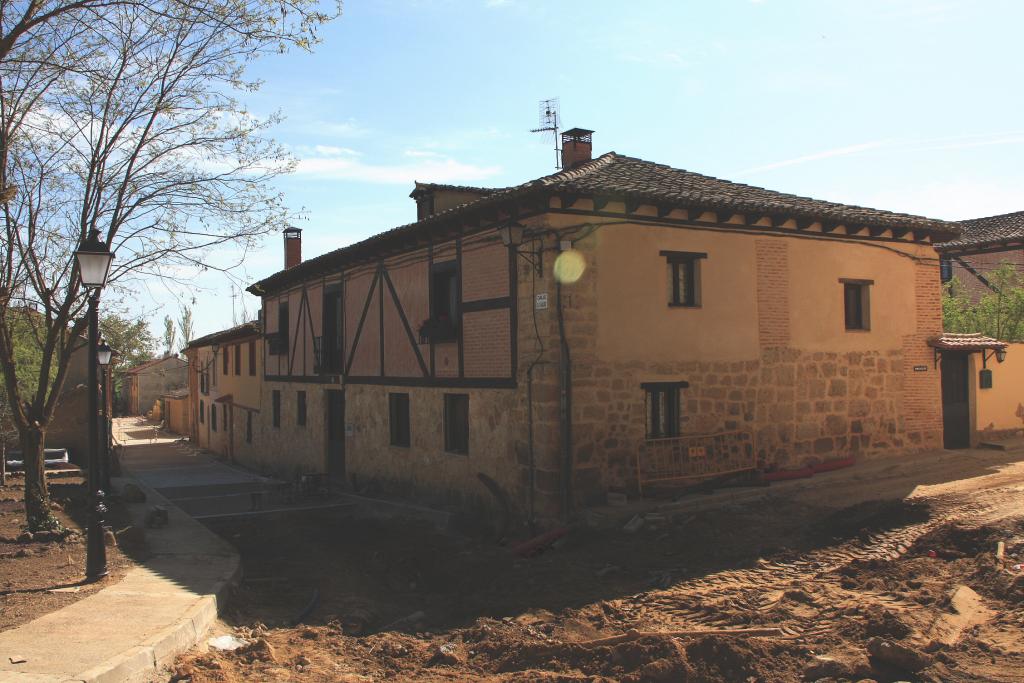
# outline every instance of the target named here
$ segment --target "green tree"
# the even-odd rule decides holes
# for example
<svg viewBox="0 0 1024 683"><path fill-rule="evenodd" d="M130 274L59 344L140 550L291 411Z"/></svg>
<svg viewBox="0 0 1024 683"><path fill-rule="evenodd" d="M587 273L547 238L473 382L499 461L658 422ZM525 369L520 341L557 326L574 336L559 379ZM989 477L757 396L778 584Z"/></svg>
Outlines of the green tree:
<svg viewBox="0 0 1024 683"><path fill-rule="evenodd" d="M109 283L126 291L156 277L185 282L195 272L213 267L205 257L213 249L231 247L244 251L293 217L270 181L294 167L291 158L266 132L278 118L260 119L248 113L236 97L260 85L245 78L246 67L257 58L296 46L306 50L316 42L318 27L338 15L341 6L315 0L149 0L145 2L26 0L0 4L0 32L11 39L0 43L0 372L26 464L25 509L30 530L52 528L57 522L50 512L43 456L47 428L59 399L75 341L86 330L86 298L72 253L93 230L117 255ZM28 306L41 312L35 336L41 355L38 371L26 378L18 362L14 310ZM24 30L15 25L18 16L47 17ZM68 11L40 15L38 9L59 6Z"/></svg>
<svg viewBox="0 0 1024 683"><path fill-rule="evenodd" d="M100 321L100 331L102 336L115 351L114 364L115 373L132 368L152 358L156 345L156 341L151 333L148 323L144 320L131 320L121 314L105 314Z"/></svg>
<svg viewBox="0 0 1024 683"><path fill-rule="evenodd" d="M996 269L986 275L992 289L975 301L957 277L944 286L942 305L944 328L948 332L967 333L978 332L1003 341L1024 341L1024 274L1012 264L1004 262Z"/></svg>

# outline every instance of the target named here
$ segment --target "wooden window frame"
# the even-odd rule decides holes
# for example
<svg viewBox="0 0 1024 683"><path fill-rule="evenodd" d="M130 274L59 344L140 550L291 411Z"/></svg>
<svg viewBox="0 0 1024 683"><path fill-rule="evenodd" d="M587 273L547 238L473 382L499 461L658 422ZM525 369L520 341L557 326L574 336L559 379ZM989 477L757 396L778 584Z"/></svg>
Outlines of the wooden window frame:
<svg viewBox="0 0 1024 683"><path fill-rule="evenodd" d="M230 356L228 348L225 346L221 348L222 354L222 374L226 377L229 373L229 356Z"/></svg>
<svg viewBox="0 0 1024 683"><path fill-rule="evenodd" d="M668 438L675 438L681 435L682 413L682 401L681 390L689 386L688 382L682 381L652 382L642 383L641 387L645 392L645 426L646 438L650 440ZM662 421L662 403L660 399L665 395L665 405L666 419Z"/></svg>
<svg viewBox="0 0 1024 683"><path fill-rule="evenodd" d="M303 390L298 390L296 397L297 401L296 410L296 422L297 426L305 427L307 423L307 393Z"/></svg>
<svg viewBox="0 0 1024 683"><path fill-rule="evenodd" d="M343 334L344 328L344 302L340 283L326 286L324 290L322 310L322 317L319 368L322 373L329 374L336 374L341 372L343 368L344 344ZM329 317L336 310L338 319L329 325ZM338 304L336 309L328 304L336 296ZM330 338L329 331L334 331L334 339Z"/></svg>
<svg viewBox="0 0 1024 683"><path fill-rule="evenodd" d="M256 344L254 340L248 341L248 372L249 376L256 376Z"/></svg>
<svg viewBox="0 0 1024 683"><path fill-rule="evenodd" d="M948 256L940 256L939 268L940 270L940 281L945 284L951 281L954 276L954 269L953 258Z"/></svg>
<svg viewBox="0 0 1024 683"><path fill-rule="evenodd" d="M281 391L276 389L272 391L272 426L275 428L280 428L281 424Z"/></svg>
<svg viewBox="0 0 1024 683"><path fill-rule="evenodd" d="M253 439L252 419L253 413L247 410L246 413L246 431L245 438L247 443L251 444Z"/></svg>
<svg viewBox="0 0 1024 683"><path fill-rule="evenodd" d="M199 400L199 424L205 424L205 404L203 400Z"/></svg>
<svg viewBox="0 0 1024 683"><path fill-rule="evenodd" d="M234 373L237 377L241 375L241 344L234 344Z"/></svg>
<svg viewBox="0 0 1024 683"><path fill-rule="evenodd" d="M457 260L451 260L431 264L430 269L430 278L429 289L430 295L429 308L430 320L433 324L432 341L441 343L457 341L461 321L461 314L459 296L459 269ZM442 276L450 281L450 287L448 293L446 310L440 310L438 281ZM442 322L441 313L446 313L447 320Z"/></svg>
<svg viewBox="0 0 1024 683"><path fill-rule="evenodd" d="M662 250L658 254L665 258L668 266L668 285L669 289L668 306L675 308L700 308L702 304L702 272L701 262L707 258L707 252L686 252ZM685 288L681 288L680 284L686 284Z"/></svg>
<svg viewBox="0 0 1024 683"><path fill-rule="evenodd" d="M410 400L408 393L393 393L388 393L388 403L390 446L406 448L411 448Z"/></svg>
<svg viewBox="0 0 1024 683"><path fill-rule="evenodd" d="M843 299L844 327L847 332L867 332L871 330L870 287L874 284L874 280L846 278L840 278L839 281L843 289Z"/></svg>
<svg viewBox="0 0 1024 683"><path fill-rule="evenodd" d="M210 424L211 430L214 432L218 431L217 424L217 413L215 404L211 403L210 408L210 413L211 417Z"/></svg>
<svg viewBox="0 0 1024 683"><path fill-rule="evenodd" d="M290 322L289 302L286 300L278 303L278 308L277 355L283 355L287 356L289 352L290 336L289 326Z"/></svg>
<svg viewBox="0 0 1024 683"><path fill-rule="evenodd" d="M444 448L445 452L460 455L468 455L470 431L469 394L445 394L444 396L444 413L443 418ZM465 400L465 425L453 424L457 416L454 402Z"/></svg>

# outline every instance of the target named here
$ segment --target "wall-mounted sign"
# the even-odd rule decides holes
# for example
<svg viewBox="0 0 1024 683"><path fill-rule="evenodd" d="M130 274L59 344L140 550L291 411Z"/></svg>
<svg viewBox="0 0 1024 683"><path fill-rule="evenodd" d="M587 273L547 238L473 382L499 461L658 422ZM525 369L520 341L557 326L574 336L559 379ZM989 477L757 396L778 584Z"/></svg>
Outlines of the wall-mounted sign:
<svg viewBox="0 0 1024 683"><path fill-rule="evenodd" d="M929 368L925 365L916 365L912 368L914 372L926 372Z"/></svg>
<svg viewBox="0 0 1024 683"><path fill-rule="evenodd" d="M347 423L345 426L345 433L346 437L350 437L354 436L354 425L351 423Z"/></svg>
<svg viewBox="0 0 1024 683"><path fill-rule="evenodd" d="M544 310L548 308L548 295L545 291L544 293L539 293L535 295L535 310Z"/></svg>

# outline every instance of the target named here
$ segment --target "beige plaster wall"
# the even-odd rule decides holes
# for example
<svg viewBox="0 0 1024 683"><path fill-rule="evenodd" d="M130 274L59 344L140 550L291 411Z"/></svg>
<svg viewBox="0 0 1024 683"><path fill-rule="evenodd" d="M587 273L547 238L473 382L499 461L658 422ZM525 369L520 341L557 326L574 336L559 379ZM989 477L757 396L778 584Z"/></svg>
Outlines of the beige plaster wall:
<svg viewBox="0 0 1024 683"><path fill-rule="evenodd" d="M981 354L970 354L969 378L975 411L974 424L979 437L985 438L986 432L1024 429L1024 343L1009 344L1004 363L998 363L993 357L989 357L987 364L988 369L992 370L993 386L989 389L981 389L979 373L982 368Z"/></svg>

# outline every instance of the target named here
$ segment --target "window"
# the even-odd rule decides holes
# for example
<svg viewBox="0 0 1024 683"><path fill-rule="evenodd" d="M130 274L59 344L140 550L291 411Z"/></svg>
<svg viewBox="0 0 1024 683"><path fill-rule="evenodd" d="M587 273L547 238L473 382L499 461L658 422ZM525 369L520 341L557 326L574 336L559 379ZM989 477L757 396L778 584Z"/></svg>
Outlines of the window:
<svg viewBox="0 0 1024 683"><path fill-rule="evenodd" d="M228 428L228 413L226 404L222 404L222 418L224 429L227 430Z"/></svg>
<svg viewBox="0 0 1024 683"><path fill-rule="evenodd" d="M277 345L278 353L282 355L287 355L289 343L289 306L287 302L280 302L278 308L278 338Z"/></svg>
<svg viewBox="0 0 1024 683"><path fill-rule="evenodd" d="M409 395L405 393L389 393L389 408L390 442L392 446L410 447Z"/></svg>
<svg viewBox="0 0 1024 683"><path fill-rule="evenodd" d="M273 427L278 428L280 427L281 403L281 395L279 390L273 390L272 395L272 421Z"/></svg>
<svg viewBox="0 0 1024 683"><path fill-rule="evenodd" d="M246 411L246 430L245 437L246 443L252 443L252 411Z"/></svg>
<svg viewBox="0 0 1024 683"><path fill-rule="evenodd" d="M668 269L668 305L672 307L701 307L701 261L707 257L706 253L691 252L661 251L660 255L666 258Z"/></svg>
<svg viewBox="0 0 1024 683"><path fill-rule="evenodd" d="M942 283L947 283L953 279L953 263L952 258L943 256L944 257L940 257L940 278Z"/></svg>
<svg viewBox="0 0 1024 683"><path fill-rule="evenodd" d="M241 359L241 345L237 343L234 347L234 371L236 376L241 375L241 370L242 366Z"/></svg>
<svg viewBox="0 0 1024 683"><path fill-rule="evenodd" d="M215 405L211 404L210 409L210 424L212 431L217 431L217 413Z"/></svg>
<svg viewBox="0 0 1024 683"><path fill-rule="evenodd" d="M305 426L307 414L306 395L306 391L297 391L297 424L300 426Z"/></svg>
<svg viewBox="0 0 1024 683"><path fill-rule="evenodd" d="M256 376L256 348L255 341L249 341L248 346L248 372L249 376Z"/></svg>
<svg viewBox="0 0 1024 683"><path fill-rule="evenodd" d="M432 327L430 338L436 342L453 341L457 339L457 331L460 319L459 304L459 295L457 283L457 267L455 261L433 264L431 271L430 316Z"/></svg>
<svg viewBox="0 0 1024 683"><path fill-rule="evenodd" d="M342 360L342 304L341 291L338 284L325 288L323 307L323 334L320 351L321 356L319 365L322 372L331 373L340 372Z"/></svg>
<svg viewBox="0 0 1024 683"><path fill-rule="evenodd" d="M870 330L870 303L869 288L873 281L865 280L841 279L839 283L843 284L845 330Z"/></svg>
<svg viewBox="0 0 1024 683"><path fill-rule="evenodd" d="M205 408L204 401L200 400L199 405L199 420L200 424L205 423Z"/></svg>
<svg viewBox="0 0 1024 683"><path fill-rule="evenodd" d="M469 396L465 394L444 394L444 432L445 450L451 453L468 454L469 450Z"/></svg>
<svg viewBox="0 0 1024 683"><path fill-rule="evenodd" d="M223 351L222 360L222 372L226 377L229 373L229 350L226 346L221 350Z"/></svg>
<svg viewBox="0 0 1024 683"><path fill-rule="evenodd" d="M198 371L199 379L200 392L203 394L209 394L208 385L208 374L204 371Z"/></svg>
<svg viewBox="0 0 1024 683"><path fill-rule="evenodd" d="M641 384L641 388L646 391L646 405L647 439L677 437L680 433L681 412L680 407L680 390L688 386L687 382L654 382Z"/></svg>

